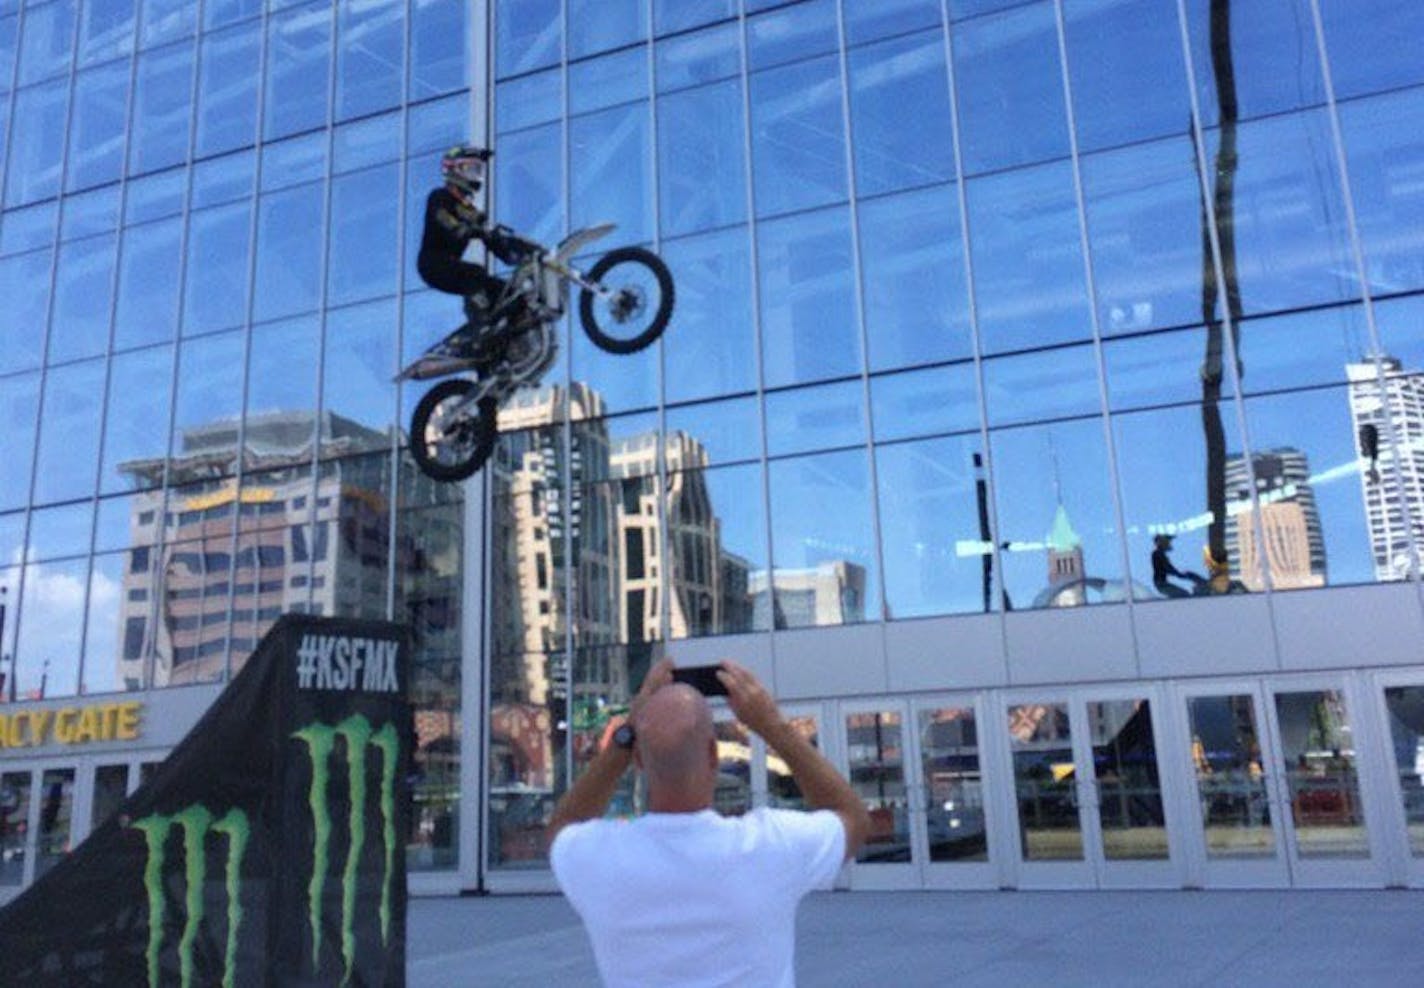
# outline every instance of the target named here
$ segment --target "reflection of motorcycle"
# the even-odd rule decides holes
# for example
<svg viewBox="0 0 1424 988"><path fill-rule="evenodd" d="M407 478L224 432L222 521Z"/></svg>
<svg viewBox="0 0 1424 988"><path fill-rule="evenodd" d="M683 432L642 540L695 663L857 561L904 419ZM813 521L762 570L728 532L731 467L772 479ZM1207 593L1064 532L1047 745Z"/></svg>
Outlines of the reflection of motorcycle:
<svg viewBox="0 0 1424 988"><path fill-rule="evenodd" d="M570 281L579 286L579 322L594 345L613 354L629 354L647 347L666 330L674 304L674 288L670 272L657 254L637 246L619 247L602 256L584 274L569 263L575 254L614 229L612 224L583 229L568 236L552 251L536 243L509 236L517 261L501 297L493 304L475 362L476 378L453 377L432 387L417 404L410 424L410 450L420 469L436 481L461 481L476 472L494 451L499 404L519 387L536 384L554 361L557 351L557 324L565 312ZM470 362L451 359L436 345L400 372L397 381L443 377L470 369Z"/></svg>

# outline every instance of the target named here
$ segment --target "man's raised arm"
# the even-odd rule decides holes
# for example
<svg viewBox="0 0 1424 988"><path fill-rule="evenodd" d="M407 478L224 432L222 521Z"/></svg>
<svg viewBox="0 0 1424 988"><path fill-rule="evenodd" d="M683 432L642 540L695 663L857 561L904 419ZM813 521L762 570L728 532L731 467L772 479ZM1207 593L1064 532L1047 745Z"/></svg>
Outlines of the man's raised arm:
<svg viewBox="0 0 1424 988"><path fill-rule="evenodd" d="M718 677L727 686L729 705L740 721L763 738L786 761L810 808L833 810L842 818L846 834L846 860L851 860L863 844L869 833L870 819L863 802L848 782L815 747L782 717L774 698L748 669L734 662L722 661Z"/></svg>

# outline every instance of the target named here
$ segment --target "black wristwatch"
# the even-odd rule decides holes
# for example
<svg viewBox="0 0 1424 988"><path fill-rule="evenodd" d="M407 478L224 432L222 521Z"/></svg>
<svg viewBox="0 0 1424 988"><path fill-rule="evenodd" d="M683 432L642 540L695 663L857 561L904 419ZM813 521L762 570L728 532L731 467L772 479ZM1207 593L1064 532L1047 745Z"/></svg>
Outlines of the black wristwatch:
<svg viewBox="0 0 1424 988"><path fill-rule="evenodd" d="M613 732L611 739L614 745L623 750L629 751L633 749L636 736L631 722L625 721Z"/></svg>

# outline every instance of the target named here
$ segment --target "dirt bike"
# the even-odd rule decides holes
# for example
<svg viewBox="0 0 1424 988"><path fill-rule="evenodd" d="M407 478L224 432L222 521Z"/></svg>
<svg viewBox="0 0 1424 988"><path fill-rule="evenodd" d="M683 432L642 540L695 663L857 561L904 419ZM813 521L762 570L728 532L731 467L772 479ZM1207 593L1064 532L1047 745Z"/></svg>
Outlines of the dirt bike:
<svg viewBox="0 0 1424 988"><path fill-rule="evenodd" d="M655 253L637 246L618 247L601 256L585 273L572 266L571 259L590 244L612 232L615 225L606 224L573 232L552 250L501 229L513 255L514 268L501 295L489 309L486 328L477 345L479 354L472 359L452 357L437 343L399 373L396 381L422 380L474 371L474 376L453 377L432 387L417 404L410 423L410 451L418 467L435 481L458 482L471 476L490 458L497 440L497 412L500 404L518 388L536 385L557 357L558 322L566 311L570 283L580 288L578 314L583 331L597 347L614 354L632 354L652 344L666 330L674 304L674 285L667 266Z"/></svg>

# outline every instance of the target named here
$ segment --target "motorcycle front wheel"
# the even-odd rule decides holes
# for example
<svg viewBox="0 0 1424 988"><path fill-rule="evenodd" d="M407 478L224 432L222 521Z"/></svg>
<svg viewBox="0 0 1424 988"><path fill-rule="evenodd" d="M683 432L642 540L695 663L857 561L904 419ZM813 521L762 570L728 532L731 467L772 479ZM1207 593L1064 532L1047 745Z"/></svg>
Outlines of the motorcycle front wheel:
<svg viewBox="0 0 1424 988"><path fill-rule="evenodd" d="M665 263L654 253L641 247L631 246L612 250L597 261L587 274L588 279L603 286L609 292L605 296L586 289L580 295L580 321L587 335L598 348L614 354L630 354L643 349L656 340L667 328L674 306L674 288L672 276Z"/></svg>
<svg viewBox="0 0 1424 988"><path fill-rule="evenodd" d="M492 398L485 398L459 412L454 411L476 386L473 382L458 377L439 383L424 395L413 412L410 431L410 452L420 470L435 481L458 482L471 476L489 459L497 439L497 402Z"/></svg>

